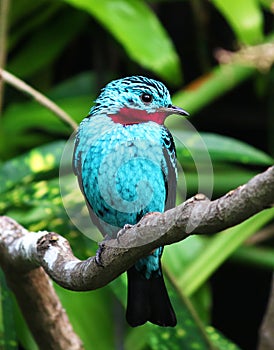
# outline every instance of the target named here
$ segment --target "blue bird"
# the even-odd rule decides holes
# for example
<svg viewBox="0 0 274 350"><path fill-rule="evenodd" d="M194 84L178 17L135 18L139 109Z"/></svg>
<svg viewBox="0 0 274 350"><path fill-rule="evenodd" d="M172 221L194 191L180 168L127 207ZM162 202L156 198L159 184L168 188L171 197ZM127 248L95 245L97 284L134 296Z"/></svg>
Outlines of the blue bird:
<svg viewBox="0 0 274 350"><path fill-rule="evenodd" d="M89 114L81 123L76 135L73 162L73 169L78 178L79 185L86 201L92 221L96 225L106 238L114 238L119 230L127 224L134 225L145 215L152 212L162 212L175 206L177 174L175 145L171 134L164 124L166 117L172 114L188 115L187 111L172 105L170 93L163 83L143 76L132 76L112 81L103 88ZM132 327L141 325L148 321L160 326L176 326L176 317L165 286L160 261L164 247L160 247L138 261L127 271L128 281L128 290L126 320Z"/></svg>

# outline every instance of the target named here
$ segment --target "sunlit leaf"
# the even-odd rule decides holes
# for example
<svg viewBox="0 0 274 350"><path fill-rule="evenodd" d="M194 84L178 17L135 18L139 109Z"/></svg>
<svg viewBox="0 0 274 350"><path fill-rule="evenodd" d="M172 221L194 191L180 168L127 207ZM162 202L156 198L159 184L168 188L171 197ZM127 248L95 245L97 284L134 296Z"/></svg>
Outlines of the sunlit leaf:
<svg viewBox="0 0 274 350"><path fill-rule="evenodd" d="M156 16L144 1L140 0L119 0L113 1L103 0L99 1L93 0L64 0L72 5L85 10L93 16L122 44L128 55L142 66L154 72L165 80L172 84L179 84L181 81L181 75L179 59L171 40Z"/></svg>
<svg viewBox="0 0 274 350"><path fill-rule="evenodd" d="M235 33L238 39L242 43L251 45L257 43L261 41L263 37L263 19L262 12L260 8L259 0L212 0L212 2L218 9L223 15L231 26Z"/></svg>
<svg viewBox="0 0 274 350"><path fill-rule="evenodd" d="M56 142L42 146L32 150L27 153L12 159L4 163L0 168L0 177L1 187L0 194L12 188L18 184L24 184L32 182L39 174L44 174L55 169L57 175L61 157L65 143L64 141L56 141ZM24 186L22 190L24 191Z"/></svg>
<svg viewBox="0 0 274 350"><path fill-rule="evenodd" d="M206 331L208 335L214 344L216 350L241 350L237 345L233 343L222 335L222 334L212 327L206 327Z"/></svg>

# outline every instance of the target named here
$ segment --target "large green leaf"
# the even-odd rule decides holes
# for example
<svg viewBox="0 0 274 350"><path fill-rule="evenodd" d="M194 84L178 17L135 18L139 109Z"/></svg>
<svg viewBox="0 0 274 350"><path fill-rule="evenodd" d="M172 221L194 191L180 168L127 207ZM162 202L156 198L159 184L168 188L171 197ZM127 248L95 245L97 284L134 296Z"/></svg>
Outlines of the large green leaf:
<svg viewBox="0 0 274 350"><path fill-rule="evenodd" d="M85 10L97 19L123 46L130 57L144 67L154 72L165 80L172 84L179 84L181 81L181 73L179 59L171 40L156 16L146 3L141 0L115 0L117 1L102 0L98 1L94 0L63 0L78 8Z"/></svg>
<svg viewBox="0 0 274 350"><path fill-rule="evenodd" d="M236 226L226 230L210 239L207 246L195 261L190 265L188 267L183 275L177 282L178 288L183 289L186 295L190 295L194 293L209 277L244 241L267 223L274 218L274 208L263 211L256 215Z"/></svg>
<svg viewBox="0 0 274 350"><path fill-rule="evenodd" d="M0 349L7 350L16 350L18 347L15 329L14 324L14 316L12 310L12 295L6 283L5 277L3 272L0 267L0 326Z"/></svg>
<svg viewBox="0 0 274 350"><path fill-rule="evenodd" d="M9 12L9 20L10 26L14 26L19 25L19 23L29 15L33 15L37 12L44 10L46 5L47 5L48 0L40 0L39 2L35 2L28 0L20 0L20 2L16 1L17 0L12 0L11 3L11 8Z"/></svg>
<svg viewBox="0 0 274 350"><path fill-rule="evenodd" d="M186 109L191 115L194 114L223 95L237 86L242 82L248 79L256 72L255 68L241 66L234 64L222 65L213 68L210 72L194 81L183 90L180 90L174 94L172 98L173 104L180 106ZM171 127L178 122L178 118L169 118L166 123Z"/></svg>
<svg viewBox="0 0 274 350"><path fill-rule="evenodd" d="M177 243L170 246L165 247L163 258L162 258L164 273L166 273L171 283L176 286L176 281L183 276L184 272L187 268L199 255L203 250L205 246L205 241L200 237L196 235ZM206 324L210 323L210 315L211 297L210 290L206 284L196 292L194 296L192 296L191 301L197 313L205 325ZM182 299L186 298L182 289L177 288L176 291L181 297Z"/></svg>
<svg viewBox="0 0 274 350"><path fill-rule="evenodd" d="M1 186L0 193L6 192L14 187L19 184L23 185L23 191L25 185L34 181L34 180L38 175L45 174L50 171L57 170L55 173L57 176L59 164L65 143L65 142L60 140L34 149L27 153L12 159L4 163L0 168L0 180Z"/></svg>
<svg viewBox="0 0 274 350"><path fill-rule="evenodd" d="M112 296L108 286L98 290L84 293L68 291L55 284L55 288L63 306L67 311L70 320L76 333L79 335L84 344L84 349L96 349L105 350L114 349L114 334L115 322L113 313Z"/></svg>
<svg viewBox="0 0 274 350"><path fill-rule="evenodd" d="M215 347L214 349L217 350L241 350L237 345L233 343L222 335L222 334L212 327L206 327L206 331L208 335L212 341Z"/></svg>
<svg viewBox="0 0 274 350"><path fill-rule="evenodd" d="M10 16L9 17L10 30L8 38L8 47L9 51L13 49L19 44L21 40L24 41L25 36L32 36L32 33L38 30L39 32L39 27L44 25L47 26L47 21L51 19L59 9L63 5L59 2L50 2L47 0L40 0L39 2L35 2L27 0L21 0L19 1L13 1L11 8L9 12Z"/></svg>
<svg viewBox="0 0 274 350"><path fill-rule="evenodd" d="M183 177L179 171L177 191L177 204L180 204L185 198L185 194L187 190L187 197L192 196L201 191L206 194L211 195L211 193L207 190L211 188L211 183L213 183L213 188L214 198L221 196L228 192L249 181L252 177L257 174L253 171L247 170L241 167L230 164L226 164L214 165L214 174L199 173L196 168L189 167L183 163L184 172Z"/></svg>
<svg viewBox="0 0 274 350"><path fill-rule="evenodd" d="M260 5L258 0L212 0L212 2L216 7L223 15L231 26L235 33L239 41L244 44L249 44L249 45L257 43L261 41L263 37L263 15L261 10Z"/></svg>
<svg viewBox="0 0 274 350"><path fill-rule="evenodd" d="M0 141L1 146L0 153L5 157L13 155L17 153L19 148L20 150L37 146L43 143L49 142L61 137L68 138L72 132L71 128L50 111L34 102L25 102L11 105L4 113L2 123L2 129L3 135ZM92 98L89 96L76 96L74 97L67 97L56 100L57 104L71 115L75 120L79 121L86 116L92 103Z"/></svg>
<svg viewBox="0 0 274 350"><path fill-rule="evenodd" d="M211 71L195 80L187 86L184 90L180 90L173 95L172 100L174 104L184 108L192 115L199 111L204 107L218 99L220 97L251 77L257 72L257 69L247 64L231 63L233 64L225 64L214 67ZM169 118L166 123L170 128L175 125L178 127L178 118ZM266 42L272 43L274 39L273 32L265 38ZM237 3L241 3L241 1L236 0ZM225 0L226 3L231 1L229 0Z"/></svg>
<svg viewBox="0 0 274 350"><path fill-rule="evenodd" d="M23 316L16 300L14 296L13 301L13 309L15 320L15 326L17 337L24 350L39 350L37 345L33 337Z"/></svg>
<svg viewBox="0 0 274 350"><path fill-rule="evenodd" d="M185 161L194 154L200 154L207 151L213 163L214 162L232 162L244 164L267 165L273 164L273 158L272 158L262 151L255 148L248 144L233 138L211 133L200 133L192 131L175 131L175 139L178 158Z"/></svg>
<svg viewBox="0 0 274 350"><path fill-rule="evenodd" d="M78 12L64 11L61 15L61 20L51 21L47 26L41 27L31 35L28 41L23 45L21 50L8 62L7 67L13 74L17 75L21 78L25 78L35 73L40 69L52 63L83 27L85 23L86 17L82 14Z"/></svg>
<svg viewBox="0 0 274 350"><path fill-rule="evenodd" d="M273 0L260 0L260 3L272 13L273 13Z"/></svg>
<svg viewBox="0 0 274 350"><path fill-rule="evenodd" d="M274 269L274 249L266 246L263 247L259 246L255 246L243 245L245 246L241 246L232 256L232 259L235 261L246 264L271 270L272 272Z"/></svg>

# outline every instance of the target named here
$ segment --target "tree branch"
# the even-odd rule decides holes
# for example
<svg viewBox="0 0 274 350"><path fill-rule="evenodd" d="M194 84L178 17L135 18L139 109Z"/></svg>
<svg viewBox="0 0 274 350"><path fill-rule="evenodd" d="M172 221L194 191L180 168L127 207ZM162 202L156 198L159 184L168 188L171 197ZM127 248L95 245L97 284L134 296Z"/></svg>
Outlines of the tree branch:
<svg viewBox="0 0 274 350"><path fill-rule="evenodd" d="M254 177L246 184L237 188L217 200L211 201L202 194L198 194L175 208L162 213L153 213L145 216L138 224L124 228L118 234L118 239L113 239L103 242L100 257L101 265L96 262L96 258L92 257L82 262L74 256L66 239L55 233L42 232L36 233L28 232L14 221L6 217L2 217L0 221L0 250L1 256L5 253L6 258L14 267L19 266L27 271L35 266L42 266L52 279L65 288L80 291L96 289L104 286L130 267L140 258L148 254L157 247L174 243L184 239L191 234L211 234L235 225L243 221L258 212L272 205L274 196L274 166Z"/></svg>
<svg viewBox="0 0 274 350"><path fill-rule="evenodd" d="M5 70L0 68L0 79L19 90L35 99L39 103L55 114L59 118L69 125L70 125L73 130L76 130L78 126L76 122L62 109L52 101L44 95L30 86L20 79L12 74Z"/></svg>
<svg viewBox="0 0 274 350"><path fill-rule="evenodd" d="M18 249L23 249L23 240L27 241L28 233L25 229L14 221L6 217L1 217L0 224L0 265L4 272L9 286L15 295L18 303L26 321L37 343L40 350L84 350L83 345L80 339L74 332L64 309L63 308L48 276L41 267L37 268L25 261L23 255L20 263L18 257L13 261L13 251L12 244L18 244L22 247Z"/></svg>
<svg viewBox="0 0 274 350"><path fill-rule="evenodd" d="M7 48L6 42L7 42L8 19L8 17L10 4L10 0L2 0L0 3L0 68L4 68L6 62ZM2 113L4 94L4 83L0 75L0 117Z"/></svg>
<svg viewBox="0 0 274 350"><path fill-rule="evenodd" d="M163 213L152 213L147 215L137 224L133 226L127 226L118 233L118 238L106 241L101 244L100 265L96 261L96 257L92 257L82 262L74 256L67 240L56 233L40 232L29 232L9 217L0 217L0 265L4 271L8 284L15 294L27 322L37 342L40 349L57 349L79 350L83 349L81 342L73 330L46 273L60 285L68 289L81 291L95 289L104 286L130 267L140 258L148 254L157 247L174 243L184 239L192 234L211 234L235 225L243 221L258 212L273 205L274 191L274 166L256 176L246 184L237 188L217 200L211 201L202 194L198 194L177 207Z"/></svg>
<svg viewBox="0 0 274 350"><path fill-rule="evenodd" d="M274 59L274 44L271 42L265 43L253 46L244 47L237 51L233 52L223 49L217 49L215 53L216 59L222 64L226 64L235 63L247 65L254 67L258 69L263 72L270 70L271 66L273 65Z"/></svg>

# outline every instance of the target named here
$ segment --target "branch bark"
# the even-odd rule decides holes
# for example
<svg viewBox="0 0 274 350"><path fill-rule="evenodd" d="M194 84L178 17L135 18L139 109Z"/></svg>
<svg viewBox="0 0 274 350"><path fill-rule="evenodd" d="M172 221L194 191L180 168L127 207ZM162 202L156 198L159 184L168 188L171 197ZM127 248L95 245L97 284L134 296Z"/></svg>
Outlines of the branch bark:
<svg viewBox="0 0 274 350"><path fill-rule="evenodd" d="M1 217L0 222L0 265L5 274L7 282L14 294L26 321L35 339L40 350L61 350L65 349L72 350L84 350L82 342L73 330L66 313L62 306L49 278L42 267L36 267L32 264L27 263L23 258L21 262L17 259L13 260L12 249L9 249L13 244L20 243L20 238L28 238L28 231L11 219L5 217Z"/></svg>
<svg viewBox="0 0 274 350"><path fill-rule="evenodd" d="M25 82L9 72L3 69L2 70L0 65L0 80L10 85L26 94L30 96L40 104L45 107L52 112L59 118L69 125L75 131L78 127L77 123L62 109L51 100L44 95L27 84Z"/></svg>
<svg viewBox="0 0 274 350"><path fill-rule="evenodd" d="M55 329L60 326L60 334L52 333L52 342L62 334L70 345L54 346L54 349L81 349L81 344L68 325L66 316L54 294L54 291L44 271L60 285L68 289L80 291L96 289L104 286L130 267L140 258L148 254L157 247L174 243L184 239L192 234L211 234L240 223L251 216L273 205L274 200L274 165L264 172L254 177L246 184L213 201L211 201L202 194L198 194L177 207L163 213L152 213L147 215L137 224L133 226L127 226L118 233L118 238L105 241L101 244L100 263L93 256L82 262L74 256L67 240L58 234L50 232L29 232L9 217L0 217L0 264L3 268L9 285L16 295L22 310L36 338L44 339L44 333L54 323ZM50 345L41 344L40 349L51 349ZM68 326L71 332L64 331L63 325ZM56 314L52 317L53 309ZM39 316L40 323L36 321Z"/></svg>
<svg viewBox="0 0 274 350"><path fill-rule="evenodd" d="M118 239L113 239L103 242L100 257L102 265L98 264L94 256L82 262L74 256L66 239L55 233L42 232L36 233L30 233L9 218L2 217L0 221L0 254L4 251L7 258L16 266L27 269L42 266L52 279L65 288L80 291L96 289L105 285L132 266L138 259L148 254L154 249L162 245L168 245L186 238L191 234L211 234L235 225L243 221L258 212L271 206L274 200L274 165L267 170L251 179L248 183L230 192L216 200L211 201L202 194L198 194L175 208L162 213L154 213L147 215L137 224L133 226L127 226L118 233Z"/></svg>

